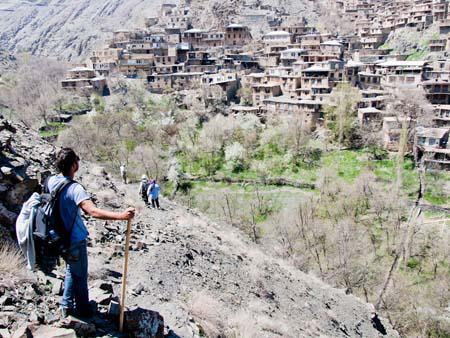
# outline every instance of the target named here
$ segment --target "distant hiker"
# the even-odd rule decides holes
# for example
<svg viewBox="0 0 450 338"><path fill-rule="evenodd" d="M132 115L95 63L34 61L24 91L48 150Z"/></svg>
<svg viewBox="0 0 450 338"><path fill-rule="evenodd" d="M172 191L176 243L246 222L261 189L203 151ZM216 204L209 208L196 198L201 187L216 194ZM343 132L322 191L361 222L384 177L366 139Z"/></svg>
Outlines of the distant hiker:
<svg viewBox="0 0 450 338"><path fill-rule="evenodd" d="M139 193L141 196L143 200L146 205L148 204L148 197L147 192L149 185L149 181L147 176L146 175L142 175L141 180L139 187Z"/></svg>
<svg viewBox="0 0 450 338"><path fill-rule="evenodd" d="M89 317L93 315L89 302L88 289L88 267L87 244L88 231L81 216L80 209L86 214L98 219L107 220L128 220L133 218L135 213L135 208L128 208L121 212L112 212L97 208L92 201L90 196L86 191L83 186L73 180L79 168L79 158L73 150L69 148L63 148L57 155L55 164L60 173L49 178L47 182L48 188L50 193L55 190L63 184L69 182L63 189L60 194L59 203L59 210L64 226L70 234L70 247L66 255L63 257L66 263L66 272L64 284L64 293L60 304L63 317L71 313L85 317Z"/></svg>
<svg viewBox="0 0 450 338"><path fill-rule="evenodd" d="M159 200L160 187L157 183L155 179L153 179L150 184L149 188L148 189L148 195L151 199L152 207L160 209Z"/></svg>
<svg viewBox="0 0 450 338"><path fill-rule="evenodd" d="M122 180L124 184L127 184L127 175L126 166L123 164L121 164L120 167L120 173Z"/></svg>

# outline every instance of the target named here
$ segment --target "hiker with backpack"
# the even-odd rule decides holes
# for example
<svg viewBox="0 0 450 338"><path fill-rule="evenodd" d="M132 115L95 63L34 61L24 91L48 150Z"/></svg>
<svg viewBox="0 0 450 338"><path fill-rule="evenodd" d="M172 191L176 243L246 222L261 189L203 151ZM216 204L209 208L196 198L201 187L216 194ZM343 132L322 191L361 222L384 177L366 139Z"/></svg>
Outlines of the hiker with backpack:
<svg viewBox="0 0 450 338"><path fill-rule="evenodd" d="M139 193L141 197L145 204L146 205L148 205L148 197L147 192L149 184L148 178L145 174L141 177L141 181L139 187Z"/></svg>
<svg viewBox="0 0 450 338"><path fill-rule="evenodd" d="M127 184L127 173L125 164L122 163L120 166L120 173L122 180L124 184Z"/></svg>
<svg viewBox="0 0 450 338"><path fill-rule="evenodd" d="M88 271L87 238L89 234L81 216L80 209L86 214L98 219L107 220L129 220L133 218L135 213L135 208L128 208L121 212L113 212L97 208L92 201L90 196L82 185L73 180L79 168L79 158L71 148L63 148L57 155L55 164L60 174L48 178L45 183L44 189L47 193L39 196L35 193L25 204L33 202L33 209L31 213L35 218L28 220L28 223L24 222L24 213L20 215L16 224L18 236L23 230L23 224L30 224L28 233L34 231L33 227L41 228L44 223L45 235L41 241L46 243L48 248L56 249L66 262L66 272L64 284L64 291L60 305L63 318L71 313L83 317L89 317L93 315L89 302L88 289ZM39 205L35 204L39 199L44 202Z"/></svg>
<svg viewBox="0 0 450 338"><path fill-rule="evenodd" d="M160 209L159 200L160 187L157 183L155 179L154 178L151 182L149 187L148 188L148 195L151 199L152 207L155 208Z"/></svg>

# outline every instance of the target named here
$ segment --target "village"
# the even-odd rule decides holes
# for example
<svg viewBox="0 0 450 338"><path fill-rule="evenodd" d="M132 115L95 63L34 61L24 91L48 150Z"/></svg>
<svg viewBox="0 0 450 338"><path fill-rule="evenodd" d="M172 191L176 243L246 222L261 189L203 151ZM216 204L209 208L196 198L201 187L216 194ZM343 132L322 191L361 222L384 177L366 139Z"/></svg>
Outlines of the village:
<svg viewBox="0 0 450 338"><path fill-rule="evenodd" d="M224 103L228 113L255 114L260 117L281 114L301 116L305 130L312 131L323 123L324 108L333 89L341 83L347 83L360 90L361 98L357 105L358 122L361 127L379 128L383 147L389 151L398 151L402 120L386 109L388 94L397 88L422 88L432 108L430 126L417 126L416 139L411 141L423 157L426 166L450 171L450 146L448 142L450 127L450 61L447 56L450 46L450 22L449 3L444 0L337 0L328 2L347 22L355 27L354 34L342 36L318 31L304 19L297 19L287 14L277 14L263 8L255 9L250 7L239 16L239 20L222 27L203 29L193 26L193 17L188 3L163 3L159 13L145 19L145 28L134 30L116 30L104 48L95 50L87 62L72 69L62 83L63 88L69 90L87 90L104 95L108 93L106 78L113 76L144 79L148 90L154 93L193 90L203 87L215 87L214 97ZM397 54L383 46L391 31L409 26L419 31L426 29L432 25L438 26L439 38L430 40L429 48L434 57L429 60L410 60L407 55ZM266 27L256 35L249 27ZM237 93L248 92L248 100L244 100Z"/></svg>

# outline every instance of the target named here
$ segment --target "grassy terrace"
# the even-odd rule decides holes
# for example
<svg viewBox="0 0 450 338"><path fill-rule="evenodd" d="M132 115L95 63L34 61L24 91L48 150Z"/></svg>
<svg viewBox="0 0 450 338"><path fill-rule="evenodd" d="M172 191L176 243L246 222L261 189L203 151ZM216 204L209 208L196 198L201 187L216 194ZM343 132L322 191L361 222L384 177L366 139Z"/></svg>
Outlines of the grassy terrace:
<svg viewBox="0 0 450 338"><path fill-rule="evenodd" d="M239 172L234 172L221 163L220 159L217 160L219 168L216 172L215 177L228 177L238 179L253 179L257 180L262 178L262 172L251 168L266 165L265 176L271 178L284 178L309 183L317 183L319 177L322 170L329 170L333 171L346 182L351 183L361 174L367 172L372 172L381 184L387 184L395 182L397 174L395 157L383 160L370 160L368 151L360 150L344 150L324 153L318 163L313 167L288 165L283 155L277 155L262 159L252 159L248 168ZM426 186L425 201L433 205L450 206L450 197L445 191L445 185L450 179L450 174L445 172L439 173L426 172ZM214 189L228 189L245 192L240 184L212 183L207 180L206 174L200 162L187 163L185 159L181 158L182 167L185 172L198 177L203 177L206 181L193 184L193 191L197 194L210 192ZM418 188L418 177L412 159L406 159L403 171L403 190L410 198L415 198ZM268 189L275 193L281 187L261 187L262 191ZM295 190L293 187L290 191Z"/></svg>
<svg viewBox="0 0 450 338"><path fill-rule="evenodd" d="M64 130L67 126L63 123L57 122L49 122L47 126L39 131L39 135L43 138L49 138L58 136L60 132Z"/></svg>

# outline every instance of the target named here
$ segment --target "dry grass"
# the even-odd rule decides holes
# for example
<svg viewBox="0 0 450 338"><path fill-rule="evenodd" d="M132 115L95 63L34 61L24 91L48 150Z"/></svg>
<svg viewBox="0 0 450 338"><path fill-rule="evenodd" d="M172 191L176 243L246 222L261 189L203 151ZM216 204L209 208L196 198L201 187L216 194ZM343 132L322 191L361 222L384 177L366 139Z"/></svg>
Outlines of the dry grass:
<svg viewBox="0 0 450 338"><path fill-rule="evenodd" d="M16 279L19 278L24 278L26 275L26 263L23 255L19 248L13 244L4 241L0 243L0 279L8 280L12 278Z"/></svg>
<svg viewBox="0 0 450 338"><path fill-rule="evenodd" d="M222 314L222 307L219 301L215 299L210 295L203 291L199 292L195 292L191 295L191 299L188 305L189 313L195 318L197 323L200 324L201 330L203 334L207 337L218 337L223 333L224 329Z"/></svg>
<svg viewBox="0 0 450 338"><path fill-rule="evenodd" d="M231 338L257 338L258 334L257 323L254 317L249 311L245 310L240 310L242 311L237 312L234 316L230 318L228 328L229 326L229 332L227 336Z"/></svg>

